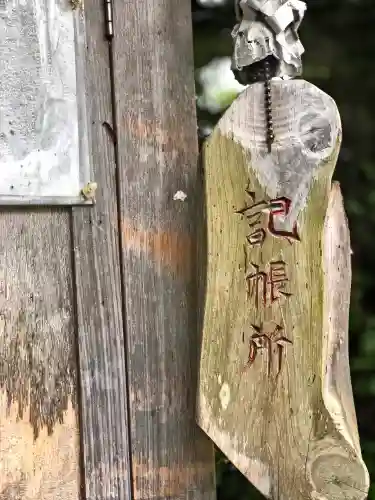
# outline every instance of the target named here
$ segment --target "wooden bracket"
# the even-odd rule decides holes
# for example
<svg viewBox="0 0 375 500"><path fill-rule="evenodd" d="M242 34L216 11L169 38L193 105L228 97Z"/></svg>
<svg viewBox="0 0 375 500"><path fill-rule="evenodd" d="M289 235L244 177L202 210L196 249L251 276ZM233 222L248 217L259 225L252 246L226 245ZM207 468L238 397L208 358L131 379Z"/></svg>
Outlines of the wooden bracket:
<svg viewBox="0 0 375 500"><path fill-rule="evenodd" d="M361 455L350 377L348 355L348 322L351 275L349 232L338 182L330 184L341 143L341 122L335 102L318 88L303 80L272 81L275 141L271 154L267 153L262 83L247 88L226 112L204 147L207 259L202 275L205 279L202 318L202 340L197 408L197 419L200 426L243 474L267 497L280 500L315 499L326 500L365 499L369 486L369 476Z"/></svg>

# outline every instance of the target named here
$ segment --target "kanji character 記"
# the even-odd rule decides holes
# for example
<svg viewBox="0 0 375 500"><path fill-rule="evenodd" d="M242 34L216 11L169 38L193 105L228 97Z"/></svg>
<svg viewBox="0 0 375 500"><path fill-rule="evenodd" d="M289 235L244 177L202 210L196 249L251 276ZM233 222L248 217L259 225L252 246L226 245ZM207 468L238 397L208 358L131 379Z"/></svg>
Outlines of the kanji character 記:
<svg viewBox="0 0 375 500"><path fill-rule="evenodd" d="M291 231L281 229L277 227L283 222L279 219L285 219L290 212L291 200L285 197L279 197L269 201L263 200L257 202L255 192L251 191L248 186L245 191L251 202L247 204L241 209L235 212L245 217L252 232L246 238L248 242L252 247L263 244L267 235L265 227L271 235L287 239L291 244L291 240L301 241L297 229L297 223L295 222ZM268 217L268 223L266 220L266 213Z"/></svg>

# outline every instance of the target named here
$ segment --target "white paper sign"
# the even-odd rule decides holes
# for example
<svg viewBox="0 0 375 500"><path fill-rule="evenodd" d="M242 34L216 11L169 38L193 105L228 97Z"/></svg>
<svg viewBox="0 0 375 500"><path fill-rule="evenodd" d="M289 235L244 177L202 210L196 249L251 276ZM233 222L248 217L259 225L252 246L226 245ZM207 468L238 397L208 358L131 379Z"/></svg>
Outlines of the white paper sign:
<svg viewBox="0 0 375 500"><path fill-rule="evenodd" d="M86 105L84 65L85 49L84 14L80 7L73 9L69 0L0 0L0 204L78 204L85 201L80 193L84 185L90 181L90 160Z"/></svg>

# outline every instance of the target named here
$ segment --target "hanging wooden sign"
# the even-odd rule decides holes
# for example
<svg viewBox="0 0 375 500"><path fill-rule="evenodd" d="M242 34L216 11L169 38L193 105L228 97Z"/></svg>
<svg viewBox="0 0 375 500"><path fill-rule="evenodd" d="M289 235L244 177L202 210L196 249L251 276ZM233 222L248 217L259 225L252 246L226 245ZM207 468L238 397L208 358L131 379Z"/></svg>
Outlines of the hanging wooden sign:
<svg viewBox="0 0 375 500"><path fill-rule="evenodd" d="M89 143L86 107L86 95L84 71L85 45L84 18L81 1L31 0L17 1L3 0L0 5L0 204L71 204L92 203L92 197L85 197L82 190L91 181Z"/></svg>
<svg viewBox="0 0 375 500"><path fill-rule="evenodd" d="M280 500L303 499L337 500L347 498L359 500L367 496L369 478L361 453L351 387L348 357L348 320L351 275L349 233L339 185L331 182L340 147L341 123L335 101L315 86L303 80L273 80L268 83L272 97L272 130L274 139L271 150L265 138L266 118L264 82L250 85L227 110L204 147L203 156L205 183L207 246L207 264L203 273L205 289L197 414L198 423L235 466L268 498Z"/></svg>

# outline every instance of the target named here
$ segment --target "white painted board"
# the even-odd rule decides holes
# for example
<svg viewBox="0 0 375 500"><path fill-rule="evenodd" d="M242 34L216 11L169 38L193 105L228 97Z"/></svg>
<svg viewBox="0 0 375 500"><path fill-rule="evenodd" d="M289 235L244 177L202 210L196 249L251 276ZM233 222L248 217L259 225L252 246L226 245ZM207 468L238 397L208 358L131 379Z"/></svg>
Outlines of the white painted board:
<svg viewBox="0 0 375 500"><path fill-rule="evenodd" d="M90 174L89 128L87 122L84 64L85 54L85 40L84 15L80 5L74 10L69 0L0 0L0 205L25 204L78 204L86 202L79 193L86 183L92 180Z"/></svg>

